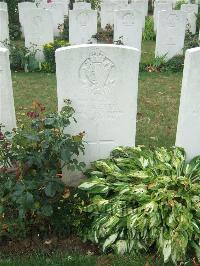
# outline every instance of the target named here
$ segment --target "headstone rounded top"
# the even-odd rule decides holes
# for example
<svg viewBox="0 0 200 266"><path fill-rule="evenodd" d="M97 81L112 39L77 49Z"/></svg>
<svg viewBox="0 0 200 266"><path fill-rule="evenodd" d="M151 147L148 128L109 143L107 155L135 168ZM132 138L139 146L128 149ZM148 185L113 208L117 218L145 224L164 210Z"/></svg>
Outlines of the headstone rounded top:
<svg viewBox="0 0 200 266"><path fill-rule="evenodd" d="M7 53L8 51L8 49L6 48L1 48L0 46L0 52L3 53Z"/></svg>
<svg viewBox="0 0 200 266"><path fill-rule="evenodd" d="M127 49L125 50L129 49L138 53L140 53L139 49L129 46L122 45L108 44L82 44L80 45L76 45L65 47L58 48L56 51L56 53L68 50L82 48L97 47L97 48L100 47L107 47L111 49Z"/></svg>
<svg viewBox="0 0 200 266"><path fill-rule="evenodd" d="M186 51L187 54L200 53L200 47L197 47L189 49Z"/></svg>

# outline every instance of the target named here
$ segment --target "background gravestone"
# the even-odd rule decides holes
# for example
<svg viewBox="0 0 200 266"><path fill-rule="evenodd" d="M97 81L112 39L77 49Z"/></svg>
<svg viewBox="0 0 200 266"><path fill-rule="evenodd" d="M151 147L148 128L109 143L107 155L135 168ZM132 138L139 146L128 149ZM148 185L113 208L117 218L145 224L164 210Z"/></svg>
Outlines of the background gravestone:
<svg viewBox="0 0 200 266"><path fill-rule="evenodd" d="M0 47L4 47L3 43L1 42L9 41L9 29L8 14L6 10L0 9Z"/></svg>
<svg viewBox="0 0 200 266"><path fill-rule="evenodd" d="M142 5L144 9L145 15L146 17L148 14L148 0L132 0L130 4L131 5L138 7L136 6L141 4Z"/></svg>
<svg viewBox="0 0 200 266"><path fill-rule="evenodd" d="M91 10L91 3L81 2L77 2L73 4L73 10L78 10L82 9Z"/></svg>
<svg viewBox="0 0 200 266"><path fill-rule="evenodd" d="M36 4L32 2L20 2L22 3L18 3L19 20L21 27L22 36L24 36L24 24L26 23L26 19L24 10L27 9L29 9L36 8Z"/></svg>
<svg viewBox="0 0 200 266"><path fill-rule="evenodd" d="M122 10L124 9L128 9L128 1L108 1L106 2L102 2L101 5L101 10L100 14L101 20L101 28L105 28L107 24L111 25L111 27L114 23L114 11Z"/></svg>
<svg viewBox="0 0 200 266"><path fill-rule="evenodd" d="M92 38L92 36L96 34L97 32L97 11L93 10L87 10L81 9L83 10L70 10L69 13L69 41L71 45L78 44L86 44L90 42Z"/></svg>
<svg viewBox="0 0 200 266"><path fill-rule="evenodd" d="M33 9L24 9L24 14L26 18L26 22L24 25L25 42L25 46L30 49L33 50L34 46L36 45L35 49L37 49L36 58L40 61L44 60L43 59L43 45L53 41L53 26L51 14L48 10L37 8Z"/></svg>
<svg viewBox="0 0 200 266"><path fill-rule="evenodd" d="M188 160L189 160L196 156L200 154L200 85L199 87L200 81L200 48L195 48L187 50L185 59L183 77L181 95L178 121L176 139L176 146L183 147L186 151L187 156Z"/></svg>
<svg viewBox="0 0 200 266"><path fill-rule="evenodd" d="M157 25L158 13L161 11L172 11L172 3L163 3L155 2L154 7L154 29L155 33L157 29Z"/></svg>
<svg viewBox="0 0 200 266"><path fill-rule="evenodd" d="M4 48L0 48L0 123L2 123L5 127L4 131L5 130L11 131L14 128L16 128L16 121L14 103L11 75L9 57L9 52L8 50Z"/></svg>
<svg viewBox="0 0 200 266"><path fill-rule="evenodd" d="M140 53L137 49L123 46L113 45L82 45L74 47L62 48L56 51L56 67L57 85L58 105L59 111L64 104L63 100L67 98L71 99L76 112L77 123L71 127L71 133L76 134L85 130L87 143L86 145L85 156L79 160L84 160L87 164L92 161L107 157L113 148L120 145L131 146L135 146L136 122L138 82L138 77ZM69 69L67 62L72 62Z"/></svg>
<svg viewBox="0 0 200 266"><path fill-rule="evenodd" d="M143 22L142 19L142 15L140 12L131 10L123 10L119 11L115 11L114 28L114 41L118 41L120 39L123 43L125 45L131 46L140 50L141 50L142 34L142 26Z"/></svg>
<svg viewBox="0 0 200 266"><path fill-rule="evenodd" d="M169 59L176 55L181 54L183 54L184 43L186 26L186 16L185 12L181 11L177 11L173 10L174 11L163 11L159 12L157 24L156 48L155 52L155 56L160 57L165 56L166 54L166 58Z"/></svg>
<svg viewBox="0 0 200 266"><path fill-rule="evenodd" d="M2 9L8 11L7 3L5 2L0 2L0 9Z"/></svg>
<svg viewBox="0 0 200 266"><path fill-rule="evenodd" d="M60 2L51 2L53 3L48 3L47 8L47 10L49 10L52 16L53 26L53 30L55 38L60 36L59 25L60 25L64 24L64 20L65 12L64 4Z"/></svg>
<svg viewBox="0 0 200 266"><path fill-rule="evenodd" d="M196 4L184 4L182 5L181 6L181 10L185 12L186 12L187 18L187 22L189 31L193 34L197 33L196 32L196 22L197 18L196 16L198 13L198 5Z"/></svg>
<svg viewBox="0 0 200 266"><path fill-rule="evenodd" d="M129 8L130 6L132 10L133 8L133 11L136 11L140 13L140 17L142 18L140 18L142 21L142 27L145 28L145 23L146 13L146 9L145 2L143 1L139 2L139 1L135 2L134 2L130 4L129 3Z"/></svg>

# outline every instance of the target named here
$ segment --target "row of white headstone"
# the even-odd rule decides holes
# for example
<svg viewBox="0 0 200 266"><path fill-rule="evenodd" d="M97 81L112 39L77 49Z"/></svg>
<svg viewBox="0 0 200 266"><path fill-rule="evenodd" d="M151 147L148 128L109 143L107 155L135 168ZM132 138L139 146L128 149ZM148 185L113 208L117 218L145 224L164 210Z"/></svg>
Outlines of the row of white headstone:
<svg viewBox="0 0 200 266"><path fill-rule="evenodd" d="M165 3L155 2L154 15L155 29L157 33L155 56L165 56L169 59L176 55L181 54L184 46L185 32L187 27L187 23L189 23L192 33L196 32L196 14L198 11L198 6L195 4L182 5L182 10L178 11L172 10L172 3ZM51 8L48 9L36 8L35 3L27 2L19 3L19 17L25 37L25 46L30 49L33 45L37 45L37 59L41 61L43 58L42 48L45 43L53 42L54 36L58 34L58 24L64 22L64 17L65 9L55 9L52 7L62 7L62 3L50 3ZM141 50L142 30L144 26L146 11L142 14L138 9L127 10L114 11L114 41L118 41L120 39L124 45L128 45ZM91 5L87 3L74 3L76 4L80 4L81 8L75 5L75 10L69 10L69 40L71 45L88 43L92 40L92 36L96 34L97 30L97 11L90 9ZM7 8L6 4L1 2L4 6L0 11L1 30L0 37L0 41L7 39L9 39L8 20ZM61 15L56 11L54 15L58 19L54 19L54 23L52 22L50 10L62 10ZM135 2L141 4L144 6L144 2Z"/></svg>
<svg viewBox="0 0 200 266"><path fill-rule="evenodd" d="M85 161L87 165L92 161L107 157L112 149L117 146L135 146L136 125L138 82L138 78L140 54L139 50L129 47L114 45L92 45L83 45L61 48L56 51L56 67L58 108L60 111L64 104L64 99L71 99L76 112L77 124L71 126L69 133L76 134L83 131L86 131L86 146L85 155L79 159ZM187 49L183 77L181 97L176 139L176 145L185 148L188 160L200 154L200 92L199 88L200 80L200 48ZM0 47L0 120L5 126L7 130L11 130L16 127L16 122L10 69L9 62L9 51ZM67 183L73 183L75 175L68 176ZM67 62L71 62L70 69Z"/></svg>

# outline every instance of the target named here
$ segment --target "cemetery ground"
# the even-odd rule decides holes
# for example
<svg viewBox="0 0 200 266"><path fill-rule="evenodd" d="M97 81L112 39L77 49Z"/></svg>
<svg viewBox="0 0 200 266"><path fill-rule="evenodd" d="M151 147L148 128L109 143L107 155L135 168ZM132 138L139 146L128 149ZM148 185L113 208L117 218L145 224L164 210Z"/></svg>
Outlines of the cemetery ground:
<svg viewBox="0 0 200 266"><path fill-rule="evenodd" d="M182 73L160 72L141 72L139 76L139 84L138 107L136 145L157 146L162 146L169 147L174 146L178 113L180 93L182 78ZM59 242L55 238L45 241L45 239L32 241L28 239L20 242L12 243L4 249L0 248L0 265L81 265L117 265L131 266L163 265L163 262L158 255L145 255L136 257L132 256L116 256L111 254L101 255L98 249L94 246L87 243L82 243L77 237L72 237ZM56 111L57 107L56 92L56 75L47 73L35 73L13 72L12 77L17 119L19 125L28 122L27 113L29 111L33 101L39 101L45 106L47 112ZM154 52L155 42L143 42L143 48L142 61L145 62L154 57ZM191 260L187 265L198 265L196 262ZM170 263L165 265L171 265Z"/></svg>

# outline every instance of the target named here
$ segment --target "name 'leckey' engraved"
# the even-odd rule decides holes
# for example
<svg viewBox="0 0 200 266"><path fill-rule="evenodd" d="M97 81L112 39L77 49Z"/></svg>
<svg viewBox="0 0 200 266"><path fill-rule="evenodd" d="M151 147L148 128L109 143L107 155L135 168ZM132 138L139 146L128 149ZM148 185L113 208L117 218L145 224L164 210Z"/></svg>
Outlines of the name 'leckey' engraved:
<svg viewBox="0 0 200 266"><path fill-rule="evenodd" d="M111 85L112 86L115 82L116 68L114 63L100 50L100 49L96 48L90 50L89 56L81 65L79 69L79 76L81 83L85 85L85 88L89 90L91 93L96 94L104 94L109 91Z"/></svg>

